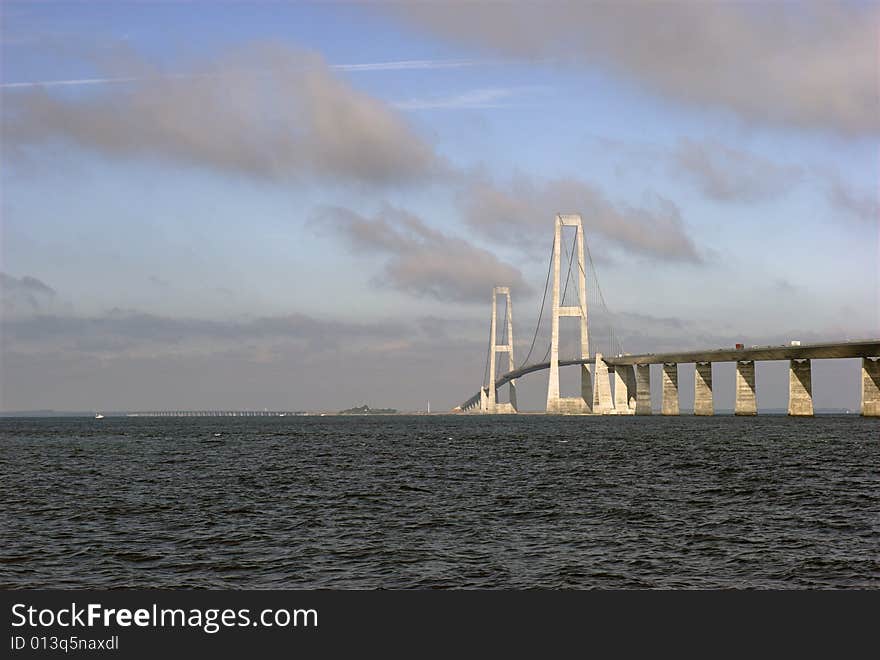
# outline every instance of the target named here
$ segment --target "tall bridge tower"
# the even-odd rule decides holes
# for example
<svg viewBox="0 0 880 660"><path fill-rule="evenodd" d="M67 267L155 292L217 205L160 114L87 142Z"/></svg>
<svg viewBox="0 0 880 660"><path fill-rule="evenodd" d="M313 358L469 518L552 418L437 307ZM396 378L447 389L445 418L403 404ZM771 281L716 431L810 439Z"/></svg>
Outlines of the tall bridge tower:
<svg viewBox="0 0 880 660"><path fill-rule="evenodd" d="M490 331L489 368L489 382L482 406L484 408L483 412L494 413L517 413L516 386L515 380L509 380L509 403L501 403L497 402L496 381L496 365L497 353L508 353L508 371L512 371L514 367L512 309L510 290L508 286L494 286L492 296L492 307ZM498 296L506 296L505 314L506 318L505 344L497 344L497 310Z"/></svg>
<svg viewBox="0 0 880 660"><path fill-rule="evenodd" d="M584 252L584 238L581 215L556 215L553 254L553 280L551 322L551 343L546 413L576 414L591 412L593 400L591 375L587 364L581 365L581 397L561 397L559 382L559 317L576 317L580 319L580 358L589 359L587 297ZM576 276L578 305L561 306L560 293L560 264L563 227L576 227L575 256L577 263Z"/></svg>

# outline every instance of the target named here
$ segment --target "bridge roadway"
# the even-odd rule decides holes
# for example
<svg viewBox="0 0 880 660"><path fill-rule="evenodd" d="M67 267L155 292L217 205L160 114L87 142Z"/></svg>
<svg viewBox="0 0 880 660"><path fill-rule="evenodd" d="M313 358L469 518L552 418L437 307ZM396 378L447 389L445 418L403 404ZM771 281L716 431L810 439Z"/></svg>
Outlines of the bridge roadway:
<svg viewBox="0 0 880 660"><path fill-rule="evenodd" d="M603 356L604 362L610 366L630 366L638 364L756 361L788 360L797 359L829 359L875 357L880 356L880 340L871 340L795 345L756 346L740 349L716 349L667 353L626 354L615 356ZM512 380L533 372L549 368L550 361L524 366L506 373L496 380L496 390ZM580 364L594 364L594 358L586 359L559 360L559 367ZM480 397L480 391L459 406L464 409L478 402Z"/></svg>

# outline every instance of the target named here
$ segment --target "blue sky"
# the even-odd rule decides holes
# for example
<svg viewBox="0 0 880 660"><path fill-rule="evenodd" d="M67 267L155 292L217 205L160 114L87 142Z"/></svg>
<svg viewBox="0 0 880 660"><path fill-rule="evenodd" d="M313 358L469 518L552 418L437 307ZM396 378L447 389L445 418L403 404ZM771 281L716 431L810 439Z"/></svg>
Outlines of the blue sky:
<svg viewBox="0 0 880 660"><path fill-rule="evenodd" d="M481 376L491 285L512 285L521 356L534 329L556 212L581 212L606 299L626 351L880 336L878 206L877 8L865 3L597 5L551 2L536 17L534 4L158 3L6 3L2 10L2 142L3 409L122 409L208 407L339 408L363 402L406 409L451 407L477 389ZM857 365L845 363L826 377L841 387L816 390L816 406L857 406ZM759 406L784 407L785 386L759 389ZM541 408L544 387L539 376L523 388L526 407Z"/></svg>

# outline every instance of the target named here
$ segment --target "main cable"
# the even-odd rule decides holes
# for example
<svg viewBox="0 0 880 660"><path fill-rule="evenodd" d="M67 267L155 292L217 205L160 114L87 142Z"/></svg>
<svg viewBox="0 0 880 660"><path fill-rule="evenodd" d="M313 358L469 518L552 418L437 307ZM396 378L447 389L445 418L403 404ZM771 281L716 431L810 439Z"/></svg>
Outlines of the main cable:
<svg viewBox="0 0 880 660"><path fill-rule="evenodd" d="M545 281L545 285L538 319L532 341L528 352L525 358L518 368L521 368L527 364L534 348L539 331L545 305L549 283L553 262L553 258L555 247L555 234L553 242L551 246L550 257L548 263L548 269Z"/></svg>
<svg viewBox="0 0 880 660"><path fill-rule="evenodd" d="M612 319L613 316L608 307L602 292L598 276L588 243L585 238L584 243L589 261L593 278L596 283L596 290L602 307L608 316L608 320L610 329L610 337L612 353L614 348L614 333ZM617 345L619 353L623 353L622 345L618 338ZM587 277L579 261L579 267L585 278Z"/></svg>
<svg viewBox="0 0 880 660"><path fill-rule="evenodd" d="M571 275L572 264L574 255L574 249L569 258L568 271L567 271L565 284L561 298L559 302L564 303ZM552 336L548 347L542 362L547 361L549 358L550 352L552 348ZM567 256L568 254L567 247L564 240L560 242Z"/></svg>
<svg viewBox="0 0 880 660"><path fill-rule="evenodd" d="M492 332L491 317L490 319L489 326L489 330L487 334L489 339L486 356L484 370L484 375L482 383L483 387L488 385L488 374L490 353L491 351L492 338L491 334Z"/></svg>

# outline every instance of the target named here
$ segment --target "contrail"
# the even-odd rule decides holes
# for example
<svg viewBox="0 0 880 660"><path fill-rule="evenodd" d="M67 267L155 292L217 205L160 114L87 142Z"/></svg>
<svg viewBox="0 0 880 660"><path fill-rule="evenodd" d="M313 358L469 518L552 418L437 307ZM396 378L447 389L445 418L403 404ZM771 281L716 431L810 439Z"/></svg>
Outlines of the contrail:
<svg viewBox="0 0 880 660"><path fill-rule="evenodd" d="M63 86L72 86L106 84L132 82L143 79L131 77L129 78L96 78L78 79L20 82L0 83L0 88L6 89Z"/></svg>
<svg viewBox="0 0 880 660"><path fill-rule="evenodd" d="M456 68L474 66L479 62L471 60L404 60L398 61L330 65L330 69L355 72L386 71L421 70ZM71 86L78 86L125 83L137 82L152 79L148 77L115 77L113 78L91 78L0 83L0 89L14 89ZM200 76L176 75L160 76L160 79L196 77Z"/></svg>
<svg viewBox="0 0 880 660"><path fill-rule="evenodd" d="M401 61L396 61L356 64L345 64L329 65L333 69L349 71L385 71L408 70L420 70L433 69L456 68L474 66L480 62L472 60L403 60Z"/></svg>

